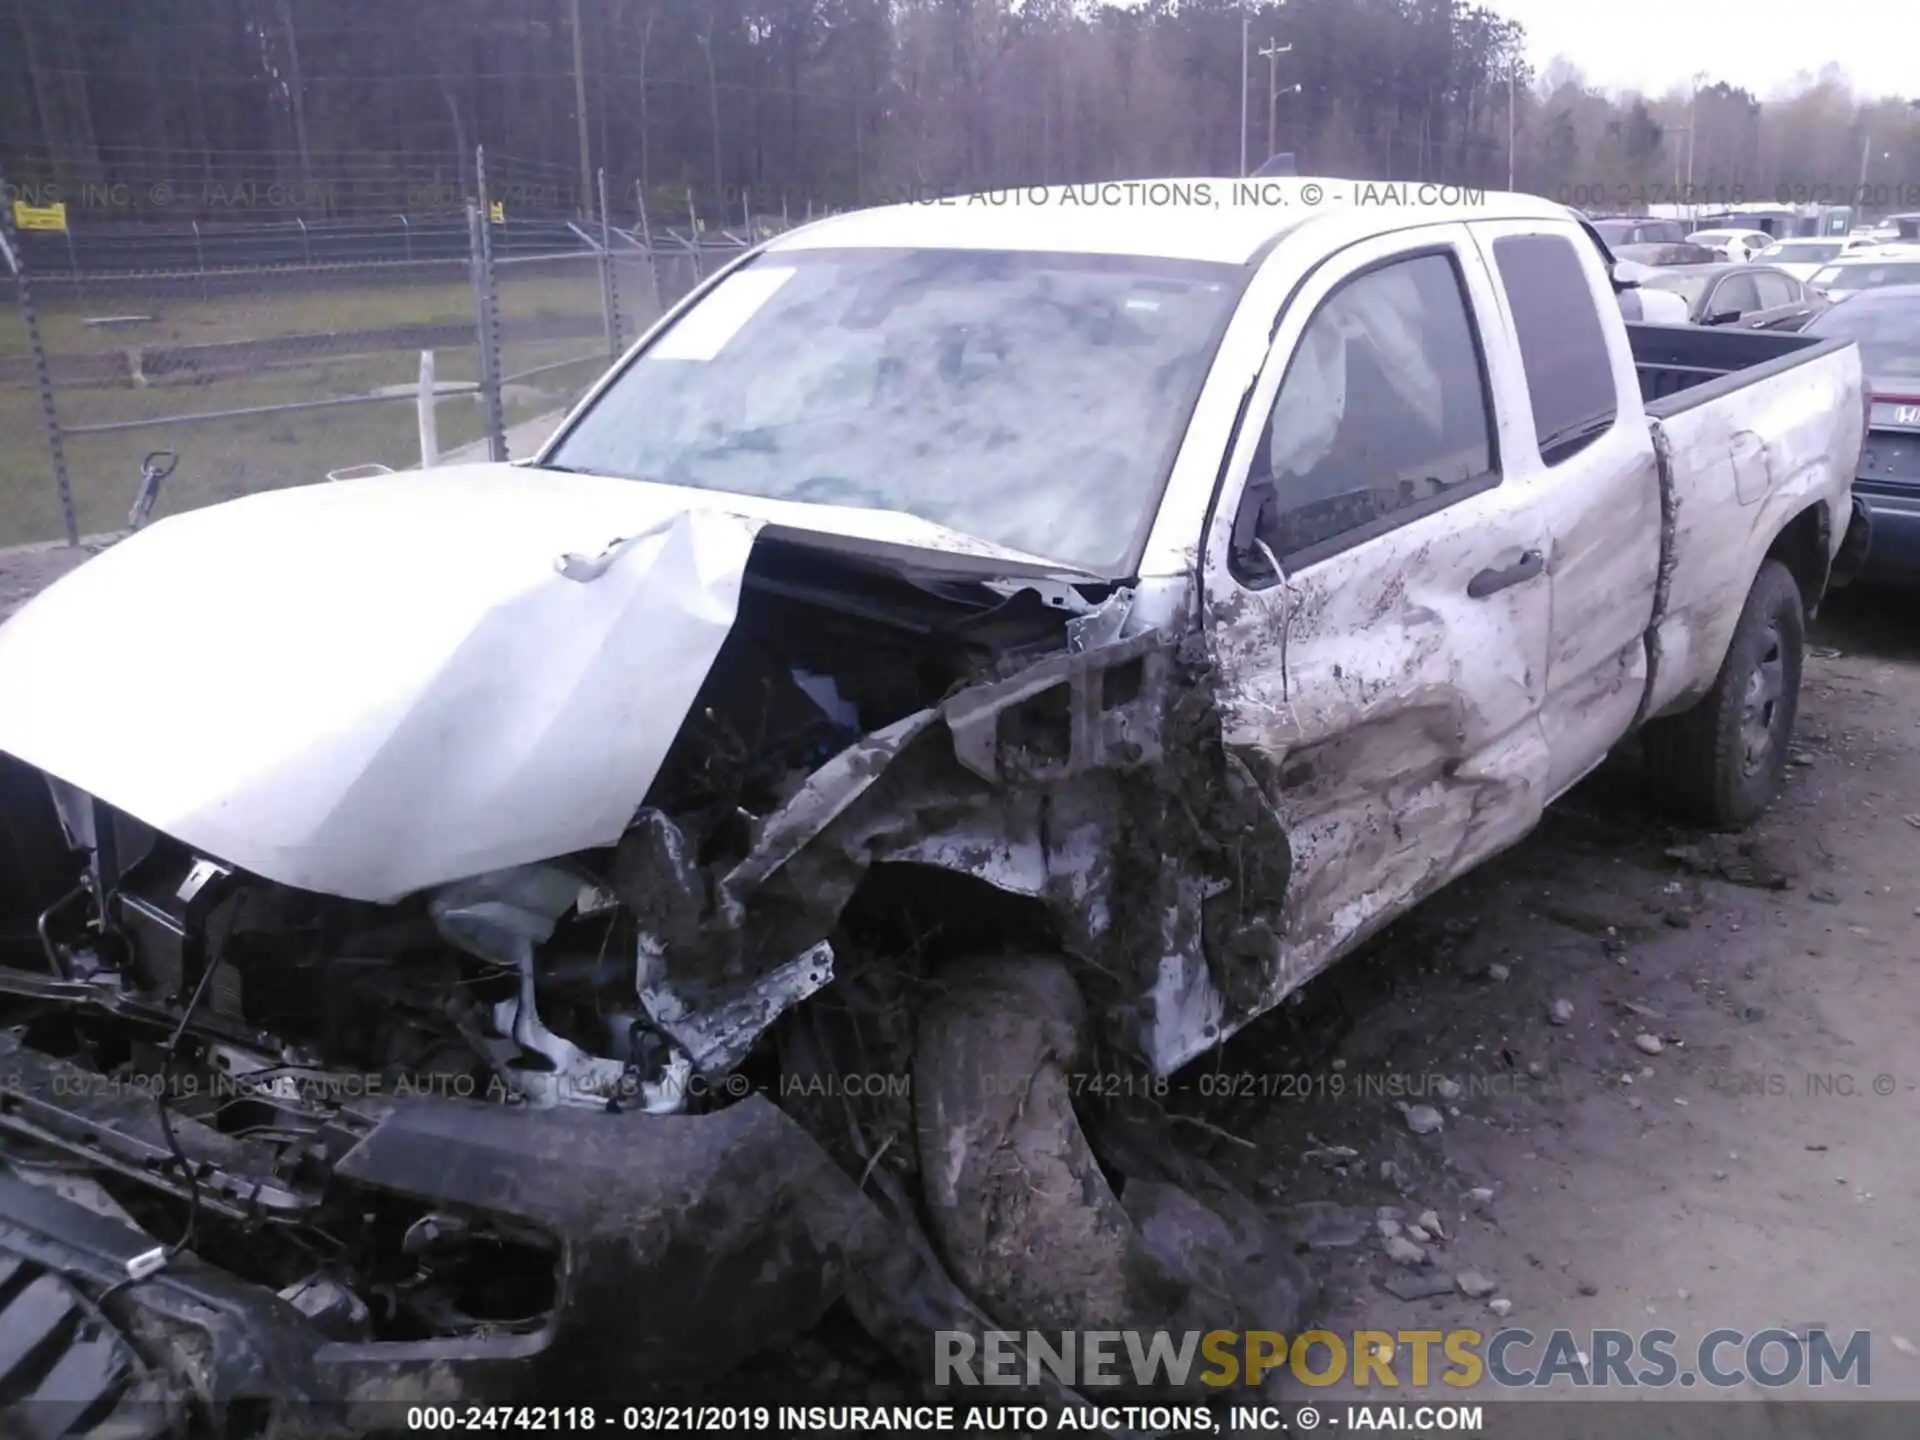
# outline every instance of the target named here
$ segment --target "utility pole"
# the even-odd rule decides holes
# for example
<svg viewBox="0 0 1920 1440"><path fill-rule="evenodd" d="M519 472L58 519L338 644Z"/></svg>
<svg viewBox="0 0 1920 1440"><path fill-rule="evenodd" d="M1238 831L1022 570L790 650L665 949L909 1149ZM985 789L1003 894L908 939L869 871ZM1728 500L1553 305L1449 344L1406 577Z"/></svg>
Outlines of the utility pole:
<svg viewBox="0 0 1920 1440"><path fill-rule="evenodd" d="M1510 193L1515 189L1515 121L1516 99L1515 64L1510 55L1508 62L1507 84L1509 101L1507 119L1507 188Z"/></svg>
<svg viewBox="0 0 1920 1440"><path fill-rule="evenodd" d="M279 0L278 10L288 54L288 81L297 148L300 162L303 198L310 194L312 183L311 163L304 109L304 90L299 60L296 35L289 0Z"/></svg>
<svg viewBox="0 0 1920 1440"><path fill-rule="evenodd" d="M574 77L576 97L580 175L580 208L583 214L590 217L593 209L591 198L595 192L589 157L588 120L583 65L583 42L579 0L570 0L570 19L572 32Z"/></svg>
<svg viewBox="0 0 1920 1440"><path fill-rule="evenodd" d="M1870 133L1863 136L1862 153L1859 183L1859 187L1856 193L1861 196L1861 205L1865 204L1865 189L1868 178L1871 138Z"/></svg>
<svg viewBox="0 0 1920 1440"><path fill-rule="evenodd" d="M1250 23L1245 0L1240 0L1241 39L1240 82L1240 107L1239 176L1244 179L1248 174L1247 151L1248 109L1248 79L1250 68Z"/></svg>
<svg viewBox="0 0 1920 1440"><path fill-rule="evenodd" d="M1687 196L1686 203L1692 205L1693 165L1697 124L1696 113L1699 84L1707 76L1705 71L1694 73L1690 95L1688 114L1688 137L1686 183Z"/></svg>
<svg viewBox="0 0 1920 1440"><path fill-rule="evenodd" d="M1291 52L1292 45L1278 46L1271 38L1258 54L1269 60L1269 87L1267 153L1269 157L1277 153L1277 99L1279 92L1277 84L1277 58ZM1296 94L1300 87L1297 83L1292 89Z"/></svg>

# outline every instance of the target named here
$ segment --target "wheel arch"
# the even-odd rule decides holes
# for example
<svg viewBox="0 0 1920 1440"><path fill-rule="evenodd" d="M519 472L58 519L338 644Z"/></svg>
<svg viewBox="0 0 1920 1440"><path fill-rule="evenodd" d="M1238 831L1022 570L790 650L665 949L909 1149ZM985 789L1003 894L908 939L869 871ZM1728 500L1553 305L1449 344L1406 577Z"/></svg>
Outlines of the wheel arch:
<svg viewBox="0 0 1920 1440"><path fill-rule="evenodd" d="M1809 619L1815 614L1827 591L1832 563L1832 523L1829 509L1824 501L1814 501L1790 518L1777 533L1763 556L1763 560L1777 560L1787 568L1800 590L1803 606Z"/></svg>

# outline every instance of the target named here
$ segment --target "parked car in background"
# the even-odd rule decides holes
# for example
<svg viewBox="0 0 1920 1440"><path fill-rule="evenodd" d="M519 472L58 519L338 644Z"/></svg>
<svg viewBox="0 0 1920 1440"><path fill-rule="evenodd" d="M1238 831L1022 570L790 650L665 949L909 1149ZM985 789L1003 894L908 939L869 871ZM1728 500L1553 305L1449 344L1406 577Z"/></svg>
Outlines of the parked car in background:
<svg viewBox="0 0 1920 1440"><path fill-rule="evenodd" d="M1774 243L1774 237L1765 231L1732 229L1711 229L1693 232L1685 237L1686 243L1707 247L1726 260L1737 263L1746 261L1756 253Z"/></svg>
<svg viewBox="0 0 1920 1440"><path fill-rule="evenodd" d="M1816 272L1809 282L1810 287L1832 301L1861 291L1889 286L1920 284L1920 245L1908 246L1880 246L1842 257Z"/></svg>
<svg viewBox="0 0 1920 1440"><path fill-rule="evenodd" d="M1719 253L1704 246L1684 242L1631 244L1609 247L1617 259L1628 260L1654 268L1719 263L1723 258Z"/></svg>
<svg viewBox="0 0 1920 1440"><path fill-rule="evenodd" d="M1700 325L1736 325L1742 328L1796 330L1826 303L1793 275L1770 265L1723 263L1709 266L1689 266L1658 271L1641 281L1644 288L1663 290L1680 296L1688 306L1687 322Z"/></svg>
<svg viewBox="0 0 1920 1440"><path fill-rule="evenodd" d="M1777 240L1750 258L1783 270L1802 282L1809 281L1821 268L1844 255L1869 250L1879 243L1869 235L1817 238L1793 238Z"/></svg>
<svg viewBox="0 0 1920 1440"><path fill-rule="evenodd" d="M1687 239L1687 227L1679 221L1646 217L1599 217L1590 221L1594 230L1613 252L1624 245L1684 243Z"/></svg>
<svg viewBox="0 0 1920 1440"><path fill-rule="evenodd" d="M1869 505L1874 517L1873 538L1860 579L1881 583L1920 587L1920 284L1890 286L1861 292L1827 308L1804 328L1804 334L1854 341L1858 345L1870 403L1869 426L1857 473L1854 492Z"/></svg>

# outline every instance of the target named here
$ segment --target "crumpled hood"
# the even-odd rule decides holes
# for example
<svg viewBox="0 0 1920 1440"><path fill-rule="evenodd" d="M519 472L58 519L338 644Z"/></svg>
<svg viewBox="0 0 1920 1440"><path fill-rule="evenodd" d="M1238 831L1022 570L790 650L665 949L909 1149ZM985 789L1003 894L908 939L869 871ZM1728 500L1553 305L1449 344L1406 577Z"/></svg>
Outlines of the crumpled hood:
<svg viewBox="0 0 1920 1440"><path fill-rule="evenodd" d="M920 553L936 563L1014 572L1046 567L903 515L784 504L597 477L487 464L287 489L168 518L109 549L51 587L0 628L0 748L214 857L295 887L377 902L465 876L614 842L640 805L733 622L749 552L762 530L879 556ZM591 562L617 540L638 536L605 563L556 568L567 553Z"/></svg>

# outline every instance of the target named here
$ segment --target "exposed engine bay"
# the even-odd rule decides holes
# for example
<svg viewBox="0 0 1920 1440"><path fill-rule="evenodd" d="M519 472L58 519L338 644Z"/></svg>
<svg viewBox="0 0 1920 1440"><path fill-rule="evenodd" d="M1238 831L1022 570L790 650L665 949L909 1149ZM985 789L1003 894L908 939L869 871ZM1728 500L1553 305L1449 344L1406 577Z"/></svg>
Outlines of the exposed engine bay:
<svg viewBox="0 0 1920 1440"><path fill-rule="evenodd" d="M650 1200L615 1203L620 1185L667 1185L625 1136L685 1136L702 1119L714 1168L776 1101L822 1148L787 1147L795 1177L827 1155L843 1176L912 1178L911 1121L886 1097L810 1106L808 1076L911 1069L911 992L948 958L1024 945L1089 961L1082 983L1105 1039L1161 1072L1197 1053L1226 1008L1258 1008L1279 916L1246 898L1284 896L1286 844L1253 777L1204 738L1211 708L1166 632L1128 629L1129 590L915 575L763 540L753 551L735 620L638 814L615 845L453 882L384 905L313 893L263 879L200 852L69 785L0 754L9 839L37 895L0 925L0 1171L158 1241L123 1260L129 1287L189 1255L276 1296L329 1342L361 1356L352 1383L303 1382L369 1396L454 1342L505 1372L548 1349L593 1289L579 1278L596 1244L626 1246ZM813 1211L801 1247L858 1249L843 1206L827 1240ZM732 1252L711 1207L693 1244L716 1266ZM796 1320L819 1308L781 1293L769 1301ZM664 1370L686 1359L664 1340L653 1359ZM828 1290L843 1267L820 1261Z"/></svg>

